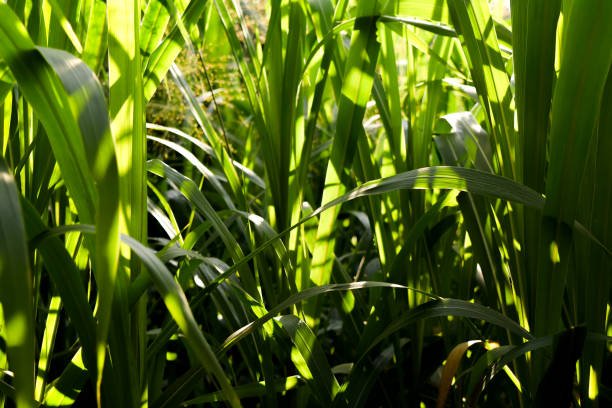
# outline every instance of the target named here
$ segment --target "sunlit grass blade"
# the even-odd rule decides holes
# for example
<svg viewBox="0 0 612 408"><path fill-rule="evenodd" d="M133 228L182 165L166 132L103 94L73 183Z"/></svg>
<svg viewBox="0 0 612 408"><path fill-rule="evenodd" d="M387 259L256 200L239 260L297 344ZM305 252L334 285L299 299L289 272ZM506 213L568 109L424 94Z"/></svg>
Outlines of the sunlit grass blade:
<svg viewBox="0 0 612 408"><path fill-rule="evenodd" d="M112 294L118 256L117 177L114 147L110 138L107 112L101 85L84 63L65 52L43 48L35 48L20 22L16 20L7 6L0 5L0 34L5 40L6 47L2 47L3 57L9 64L26 98L33 107L44 126L64 178L82 221L94 223L99 227L95 239L93 268L101 300L99 312L102 317L101 327L108 319L110 308L109 298ZM101 362L103 358L106 341L104 329L98 332L98 346Z"/></svg>
<svg viewBox="0 0 612 408"><path fill-rule="evenodd" d="M34 315L31 301L32 297L32 276L29 262L28 249L21 208L19 202L19 194L13 177L6 165L4 158L0 155L0 195L3 199L0 208L0 279L2 283L0 287L0 300L3 312L3 323L6 327L5 338L9 366L14 373L15 403L18 408L31 407L34 403L34 368L35 364L34 347Z"/></svg>
<svg viewBox="0 0 612 408"><path fill-rule="evenodd" d="M516 144L512 113L510 107L513 96L510 89L510 80L505 68L503 57L500 50L492 18L490 14L488 2L484 0L479 0L467 2L462 0L450 0L448 4L455 28L458 32L470 62L471 74L479 96L487 113L487 119L496 150L496 162L502 175L516 180L520 180L516 172L517 159L514 152Z"/></svg>
<svg viewBox="0 0 612 408"><path fill-rule="evenodd" d="M78 54L81 54L83 51L83 47L69 20L66 17L60 6L57 2L57 0L46 0L50 3L51 10L54 16L58 20L60 25L66 36L70 41L72 45Z"/></svg>
<svg viewBox="0 0 612 408"><path fill-rule="evenodd" d="M232 259L236 262L244 258L242 249L223 221L218 215L205 197L195 184L195 183L164 163L157 160L149 162L148 167L149 171L161 177L167 178L175 184L181 192L195 207L204 216L210 220L226 246ZM249 268L244 265L240 268L240 276L245 289L253 296L258 298L259 294L255 281Z"/></svg>
<svg viewBox="0 0 612 408"><path fill-rule="evenodd" d="M170 313L177 323L202 366L216 378L232 408L241 406L240 401L208 343L200 330L188 304L185 294L161 261L156 257L154 252L130 237L123 237L124 241L128 244L146 266L150 275L162 297Z"/></svg>
<svg viewBox="0 0 612 408"><path fill-rule="evenodd" d="M80 349L75 354L62 374L50 384L45 391L45 398L43 402L45 406L52 407L63 407L72 406L77 399L87 380L88 374L83 363Z"/></svg>
<svg viewBox="0 0 612 408"><path fill-rule="evenodd" d="M62 304L60 296L56 295L50 300L45 326L45 330L42 341L42 344L38 359L37 374L35 386L35 399L41 402L44 398L44 391L46 384L49 380L49 371L53 349L58 330L60 317L59 316Z"/></svg>
<svg viewBox="0 0 612 408"><path fill-rule="evenodd" d="M298 303L327 293L341 291L348 291L371 288L388 288L409 290L413 289L400 285L385 282L365 281L360 282L332 284L309 288L302 291L288 298L272 308L261 317L236 331L229 336L223 343L220 348L220 352L224 352L233 346L239 341L254 331L283 310ZM435 298L434 294L429 296Z"/></svg>
<svg viewBox="0 0 612 408"><path fill-rule="evenodd" d="M533 335L527 331L515 322L502 314L490 308L480 305L457 299L438 299L427 302L412 309L393 322L373 341L362 350L358 350L358 354L362 356L369 352L376 344L385 339L394 332L405 326L427 318L453 316L479 320L483 320L489 323L503 328L525 339L532 339Z"/></svg>
<svg viewBox="0 0 612 408"><path fill-rule="evenodd" d="M330 406L336 395L339 389L339 385L331 370L329 363L315 335L305 322L292 315L285 315L276 319L293 342L294 346L292 350L292 359L298 371L307 384L311 386L312 395L322 406Z"/></svg>
<svg viewBox="0 0 612 408"><path fill-rule="evenodd" d="M105 36L107 31L106 22L106 18L99 18L100 15L106 15L106 3L100 0L92 0L89 12L88 24L82 57L83 61L91 68L93 72L98 72L104 59L104 55L107 50L107 42Z"/></svg>
<svg viewBox="0 0 612 408"><path fill-rule="evenodd" d="M338 108L337 128L332 147L325 180L325 185L321 202L325 204L341 195L346 191L345 178L345 172L350 168L357 145L357 138L362 132L362 121L365 110L366 104L370 98L373 82L374 71L378 57L379 44L377 41L376 12L380 6L377 1L370 3L359 3L357 13L359 18L355 23L355 28L346 64L341 98ZM325 213L320 219L317 234L317 241L313 252L312 265L310 273L310 279L314 285L324 285L330 282L334 245L334 239L333 234L335 222L339 212L339 207Z"/></svg>
<svg viewBox="0 0 612 408"><path fill-rule="evenodd" d="M171 66L185 45L184 39L179 28L175 25L170 32L156 48L146 62L146 66L143 67L143 77L144 97L146 101L150 100L156 91L159 85L166 75ZM206 1L190 1L182 16L183 25L188 28L197 23L206 7ZM147 37L143 37L146 43L151 37L147 35Z"/></svg>

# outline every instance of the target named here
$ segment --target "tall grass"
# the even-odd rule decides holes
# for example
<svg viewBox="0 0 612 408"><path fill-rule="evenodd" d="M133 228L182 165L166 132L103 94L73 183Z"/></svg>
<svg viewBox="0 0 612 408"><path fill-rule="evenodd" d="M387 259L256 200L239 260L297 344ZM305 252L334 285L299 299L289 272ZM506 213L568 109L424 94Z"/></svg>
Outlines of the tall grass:
<svg viewBox="0 0 612 408"><path fill-rule="evenodd" d="M242 406L608 406L611 402L608 323L612 266L612 166L607 156L612 149L612 47L612 3L608 1L511 1L511 22L484 0L305 1L275 0L261 4L231 0L158 1L36 0L0 2L0 305L0 406Z"/></svg>

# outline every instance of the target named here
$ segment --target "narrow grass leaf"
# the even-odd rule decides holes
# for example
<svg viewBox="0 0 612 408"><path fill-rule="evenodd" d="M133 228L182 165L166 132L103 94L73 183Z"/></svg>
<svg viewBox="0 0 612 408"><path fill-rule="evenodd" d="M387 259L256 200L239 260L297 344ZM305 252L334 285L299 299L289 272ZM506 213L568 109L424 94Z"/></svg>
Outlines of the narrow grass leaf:
<svg viewBox="0 0 612 408"><path fill-rule="evenodd" d="M14 373L15 403L18 408L32 407L34 403L34 368L35 364L34 347L35 334L34 329L34 317L32 303L32 276L30 268L26 236L23 224L23 217L19 201L19 194L13 177L6 165L4 158L0 155L0 195L3 199L0 205L0 279L2 283L0 287L0 302L2 306L5 329L5 339L9 366Z"/></svg>
<svg viewBox="0 0 612 408"><path fill-rule="evenodd" d="M150 100L156 91L158 87L179 54L183 49L185 42L180 30L176 24L170 32L156 48L146 62L146 66L143 67L143 77L144 97L146 101ZM200 18L206 7L207 1L190 1L182 16L183 25L188 28L192 27ZM150 38L144 37L145 42Z"/></svg>
<svg viewBox="0 0 612 408"><path fill-rule="evenodd" d="M478 320L483 320L487 322L503 328L525 339L531 339L534 337L518 324L506 316L490 308L477 304L457 299L438 299L427 302L408 311L399 318L391 323L376 339L366 346L365 350L358 350L358 354L363 356L377 344L401 328L427 318L454 316Z"/></svg>
<svg viewBox="0 0 612 408"><path fill-rule="evenodd" d="M259 382L238 386L234 388L237 394L241 399L265 396L269 389L270 384L266 384L263 380ZM275 379L271 385L275 392L284 393L295 388L300 386L304 381L302 377L298 375L293 375L285 378ZM204 395L182 402L182 406L188 406L204 404L208 404L216 402L224 401L224 394L217 392Z"/></svg>
<svg viewBox="0 0 612 408"><path fill-rule="evenodd" d="M220 348L220 353L224 352L265 323L283 310L298 303L327 293L341 291L349 291L370 288L389 288L396 289L415 290L404 286L391 283L370 281L357 282L325 285L306 289L288 298L272 308L261 317L236 331L229 336L223 343ZM435 295L423 293L431 298L437 298Z"/></svg>
<svg viewBox="0 0 612 408"><path fill-rule="evenodd" d="M469 60L472 77L480 98L487 113L487 120L490 127L494 143L497 148L496 157L497 164L502 175L516 180L520 180L517 176L515 167L516 161L514 150L516 144L512 113L510 107L512 96L509 77L505 69L503 57L500 50L493 20L490 14L488 1L478 0L468 2L461 0L449 0L448 4L451 16Z"/></svg>
<svg viewBox="0 0 612 408"><path fill-rule="evenodd" d="M198 326L184 293L171 274L151 249L144 246L133 238L124 236L123 240L136 254L146 266L149 274L165 303L168 310L185 336L187 342L193 350L198 360L206 370L212 374L221 387L225 396L233 408L241 406L240 401L215 355Z"/></svg>
<svg viewBox="0 0 612 408"><path fill-rule="evenodd" d="M351 166L353 158L356 152L357 138L362 132L362 122L367 102L369 101L374 79L374 71L378 57L379 45L377 41L377 21L376 12L379 6L378 1L370 3L359 3L357 14L360 18L356 20L348 56L344 71L344 79L341 98L338 107L337 127L335 135L325 178L325 185L321 202L325 204L343 194L346 190L345 181L345 173ZM310 274L310 279L314 285L323 285L330 282L334 245L334 225L339 212L339 207L332 210L321 215L319 223Z"/></svg>
<svg viewBox="0 0 612 408"><path fill-rule="evenodd" d="M287 315L276 318L276 320L281 326L293 342L294 346L292 350L292 359L297 369L301 376L311 388L312 394L319 402L323 406L330 406L336 395L339 389L339 385L333 373L325 355L315 335L305 322L293 315Z"/></svg>

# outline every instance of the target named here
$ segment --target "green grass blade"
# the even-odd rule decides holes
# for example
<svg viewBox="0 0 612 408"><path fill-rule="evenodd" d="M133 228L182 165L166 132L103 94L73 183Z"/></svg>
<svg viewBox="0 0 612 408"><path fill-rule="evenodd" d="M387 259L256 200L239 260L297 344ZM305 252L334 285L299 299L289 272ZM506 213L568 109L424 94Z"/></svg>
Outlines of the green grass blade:
<svg viewBox="0 0 612 408"><path fill-rule="evenodd" d="M532 339L534 336L527 331L518 324L504 315L490 308L477 304L457 299L438 299L420 305L404 314L398 319L394 321L375 339L362 350L358 350L358 355L363 356L377 344L388 337L393 333L405 326L427 318L453 316L486 321L491 324L501 327L525 339Z"/></svg>
<svg viewBox="0 0 612 408"><path fill-rule="evenodd" d="M91 175L86 162L82 160L85 156L85 149L83 141L79 136L80 132L73 115L67 115L64 111L70 111L70 104L61 83L35 46L21 23L6 5L0 5L0 37L4 46L0 48L1 57L7 62L25 97L34 107L47 131L49 138L53 140L52 147L66 183L71 191L71 195L82 219L93 223L95 211L96 196Z"/></svg>
<svg viewBox="0 0 612 408"><path fill-rule="evenodd" d="M37 374L35 386L35 399L41 402L44 398L44 392L46 384L49 379L49 370L53 348L58 331L59 320L59 316L62 304L60 296L54 295L50 301L41 348L38 359Z"/></svg>
<svg viewBox="0 0 612 408"><path fill-rule="evenodd" d="M385 282L365 281L348 283L332 284L309 288L302 291L295 295L291 296L271 309L261 317L236 331L229 336L223 343L220 348L221 353L226 351L238 342L268 321L283 310L298 303L327 293L341 291L350 291L368 288L388 288L410 290L415 290L404 286ZM437 298L436 296L423 293L431 298Z"/></svg>
<svg viewBox="0 0 612 408"><path fill-rule="evenodd" d="M370 97L373 84L374 72L378 56L379 45L377 41L376 12L379 6L378 2L367 3L363 2L359 4L357 13L360 18L356 22L346 65L341 99L338 108L337 126L326 175L322 203L325 204L343 194L346 190L344 182L345 172L350 168L357 144L357 138L362 130L362 121L366 105ZM334 245L333 233L335 222L339 212L339 207L323 214L319 222L317 237L312 260L312 268L310 272L310 279L314 285L324 285L330 282Z"/></svg>
<svg viewBox="0 0 612 408"><path fill-rule="evenodd" d="M15 403L18 408L32 407L34 403L34 368L35 364L34 347L34 317L32 305L32 277L28 257L28 250L22 212L19 202L19 194L13 177L6 166L4 158L0 156L0 195L3 199L0 208L0 279L2 283L0 287L0 301L2 305L6 335L5 339L9 366L14 373Z"/></svg>
<svg viewBox="0 0 612 408"><path fill-rule="evenodd" d="M151 249L144 246L133 238L124 235L123 239L147 267L147 270L157 289L160 293L170 313L183 333L187 342L193 350L198 360L207 371L211 373L219 384L232 407L241 407L240 401L208 343L202 333L192 313L184 293L171 274Z"/></svg>
<svg viewBox="0 0 612 408"><path fill-rule="evenodd" d="M339 389L339 385L332 371L328 361L315 335L305 322L292 315L285 315L275 319L291 339L294 345L292 352L292 359L297 369L301 376L311 388L313 397L318 400L322 406L330 406L336 395Z"/></svg>
<svg viewBox="0 0 612 408"><path fill-rule="evenodd" d="M150 100L156 91L159 85L166 75L171 66L185 45L185 41L178 26L175 25L153 52L143 68L143 83L145 100ZM199 20L206 7L207 1L190 1L182 16L183 25L189 29ZM145 42L150 38L144 37Z"/></svg>
<svg viewBox="0 0 612 408"><path fill-rule="evenodd" d="M97 17L102 15L106 15L106 3L100 0L93 0L93 3L89 11L88 26L86 30L86 34L82 58L85 63L90 67L93 72L98 72L104 59L107 49L106 34L107 32L106 19Z"/></svg>
<svg viewBox="0 0 612 408"><path fill-rule="evenodd" d="M538 191L544 192L546 158L546 143L550 122L542 118L549 118L553 91L556 31L561 5L561 0L539 1L514 0L512 4L513 50L516 107L523 167L522 171L524 184Z"/></svg>
<svg viewBox="0 0 612 408"><path fill-rule="evenodd" d="M506 72L503 58L499 46L493 20L489 12L488 2L484 0L467 1L461 0L450 0L448 4L454 24L469 58L470 69L478 94L487 113L487 119L496 150L496 161L502 175L516 180L520 180L515 168L517 164L517 159L514 149L516 145L513 122L513 115L510 108L512 99L509 77Z"/></svg>

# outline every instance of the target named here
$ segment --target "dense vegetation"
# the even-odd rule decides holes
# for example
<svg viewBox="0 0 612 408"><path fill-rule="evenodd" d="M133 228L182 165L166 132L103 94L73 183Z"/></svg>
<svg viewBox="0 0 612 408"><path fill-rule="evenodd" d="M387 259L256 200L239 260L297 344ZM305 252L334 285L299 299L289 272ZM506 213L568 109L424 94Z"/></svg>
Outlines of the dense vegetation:
<svg viewBox="0 0 612 408"><path fill-rule="evenodd" d="M271 0L265 3L234 0L7 0L0 7L0 406L168 407L212 405L282 407L611 406L612 396L608 328L612 263L612 2L608 0L511 0L511 18L501 3L475 0Z"/></svg>

